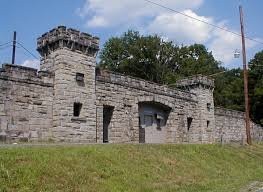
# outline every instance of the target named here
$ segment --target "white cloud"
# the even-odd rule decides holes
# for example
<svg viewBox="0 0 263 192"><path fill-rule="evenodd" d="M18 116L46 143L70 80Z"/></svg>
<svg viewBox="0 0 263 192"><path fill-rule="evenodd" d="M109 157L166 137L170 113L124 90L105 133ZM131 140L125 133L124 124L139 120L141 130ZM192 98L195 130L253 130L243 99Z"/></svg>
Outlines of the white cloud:
<svg viewBox="0 0 263 192"><path fill-rule="evenodd" d="M211 43L208 44L208 47L212 52L215 58L216 59L223 62L226 66L234 60L234 51L236 50L241 51L241 37L237 35L224 31L217 29L213 31L213 38L211 42ZM257 44L258 43L248 40L246 40L246 48L249 49L255 47ZM230 30L236 33L239 33L236 31ZM227 29L226 26L225 29Z"/></svg>
<svg viewBox="0 0 263 192"><path fill-rule="evenodd" d="M207 41L207 40L211 38L211 32L212 28L204 23L200 22L197 21L179 14L173 13L165 13L158 16L150 23L148 27L148 31L152 33L156 33L164 36L168 36L170 40L171 39L178 43L182 43L186 44L193 43L203 43ZM214 22L212 18L205 17L203 16L199 16L191 10L184 10L183 13L203 21L211 23Z"/></svg>
<svg viewBox="0 0 263 192"><path fill-rule="evenodd" d="M232 61L234 57L234 52L236 49L240 50L241 40L242 39L238 36L231 33L230 33L216 29L213 34L214 37L211 42L208 46L211 51L216 59L225 63L228 63Z"/></svg>
<svg viewBox="0 0 263 192"><path fill-rule="evenodd" d="M228 30L233 31L238 34L240 32L232 30L226 27L227 21L223 21L216 23L212 17L207 17L201 16L197 14L191 10L185 10L181 12L202 21L205 21L201 22L191 19L179 14L171 13L163 13L158 16L151 22L147 28L149 33L156 33L162 36L164 36L172 40L178 44L186 44L201 43L206 45L209 50L213 52L215 59L222 62L226 66L234 60L234 52L236 49L241 50L241 37L232 33L218 29L204 23L205 22L222 27ZM255 47L257 43L247 40L246 48L249 49Z"/></svg>
<svg viewBox="0 0 263 192"><path fill-rule="evenodd" d="M33 60L27 59L29 60L26 60L21 64L22 66L34 68L39 70L40 66L40 61L36 59L31 59Z"/></svg>
<svg viewBox="0 0 263 192"><path fill-rule="evenodd" d="M168 12L167 10L142 0L87 0L82 8L78 8L77 13L83 18L87 18L87 25L90 27L104 27L120 25L128 25L131 23L135 23L139 22L140 24L140 20L144 17L154 17L162 13ZM203 0L155 0L154 2L166 5L168 7L181 11L185 9L193 9L199 7L203 2Z"/></svg>
<svg viewBox="0 0 263 192"><path fill-rule="evenodd" d="M106 20L102 17L98 16L94 16L92 19L87 22L87 25L92 26L101 27L109 25L108 24Z"/></svg>
<svg viewBox="0 0 263 192"><path fill-rule="evenodd" d="M147 34L151 33L159 34L160 36L173 41L178 44L189 44L198 43L205 44L209 50L213 52L214 57L218 60L223 62L226 66L234 60L233 54L236 49L241 50L241 38L233 34L215 28L202 22L197 21L179 14L175 13L142 0L86 0L82 8L77 9L78 14L85 20L88 27L106 27L124 31L131 27L142 31ZM215 22L215 18L197 14L195 10L199 8L203 3L204 0L154 0L152 1L181 12L190 16L209 23L223 27L226 27L227 23L226 21ZM247 48L254 48L257 44L247 40ZM233 30L228 28L228 30L234 31Z"/></svg>

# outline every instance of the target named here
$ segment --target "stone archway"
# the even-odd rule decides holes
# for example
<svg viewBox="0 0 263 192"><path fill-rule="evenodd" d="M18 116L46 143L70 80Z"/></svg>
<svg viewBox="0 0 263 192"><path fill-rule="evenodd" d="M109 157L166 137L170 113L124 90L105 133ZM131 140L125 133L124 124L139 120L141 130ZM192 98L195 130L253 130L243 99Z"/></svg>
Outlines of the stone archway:
<svg viewBox="0 0 263 192"><path fill-rule="evenodd" d="M171 109L171 107L155 101L144 101L138 103L139 119L139 142L142 143L165 143L166 141L167 128L166 127L167 120L169 116Z"/></svg>

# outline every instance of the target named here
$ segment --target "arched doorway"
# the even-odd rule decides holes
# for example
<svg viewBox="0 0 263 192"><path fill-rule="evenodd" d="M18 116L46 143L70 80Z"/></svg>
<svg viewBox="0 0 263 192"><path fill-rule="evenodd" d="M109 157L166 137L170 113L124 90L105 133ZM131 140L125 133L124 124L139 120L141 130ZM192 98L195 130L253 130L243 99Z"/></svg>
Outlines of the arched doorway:
<svg viewBox="0 0 263 192"><path fill-rule="evenodd" d="M167 130L166 127L167 120L169 116L171 109L170 107L160 103L151 101L147 101L143 102L139 102L139 142L142 143L163 143L165 142Z"/></svg>

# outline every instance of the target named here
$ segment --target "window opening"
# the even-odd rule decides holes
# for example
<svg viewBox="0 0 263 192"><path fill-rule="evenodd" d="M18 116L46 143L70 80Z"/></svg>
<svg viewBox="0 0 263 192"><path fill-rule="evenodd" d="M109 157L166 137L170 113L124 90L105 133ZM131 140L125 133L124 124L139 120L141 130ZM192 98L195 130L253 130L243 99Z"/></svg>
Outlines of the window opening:
<svg viewBox="0 0 263 192"><path fill-rule="evenodd" d="M187 119L187 130L189 131L190 130L193 118L189 117Z"/></svg>
<svg viewBox="0 0 263 192"><path fill-rule="evenodd" d="M84 74L82 73L76 73L76 81L80 82L84 82Z"/></svg>
<svg viewBox="0 0 263 192"><path fill-rule="evenodd" d="M73 115L76 117L79 117L80 116L80 112L82 107L82 104L80 103L74 103L73 111Z"/></svg>

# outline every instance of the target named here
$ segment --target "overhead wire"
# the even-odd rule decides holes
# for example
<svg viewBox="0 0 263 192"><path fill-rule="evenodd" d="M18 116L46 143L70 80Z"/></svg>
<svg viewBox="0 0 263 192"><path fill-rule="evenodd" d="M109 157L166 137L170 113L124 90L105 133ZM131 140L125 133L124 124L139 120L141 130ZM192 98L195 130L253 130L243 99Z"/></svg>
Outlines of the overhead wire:
<svg viewBox="0 0 263 192"><path fill-rule="evenodd" d="M203 20L197 18L186 14L182 12L176 10L168 7L164 5L154 2L150 0L143 0L149 3L153 4L160 7L171 11L179 14L192 19L203 23L209 25L213 27L227 32L237 36L241 37L241 34L238 33L230 30L226 28L213 24ZM263 42L260 41L255 39L248 36L245 36L246 39L256 42L260 44L263 44Z"/></svg>
<svg viewBox="0 0 263 192"><path fill-rule="evenodd" d="M229 71L222 71L220 72L209 75L206 76L211 77L212 77L216 75L221 74Z"/></svg>
<svg viewBox="0 0 263 192"><path fill-rule="evenodd" d="M168 10L184 16L202 23L209 25L213 27L224 31L240 37L241 37L241 34L230 30L226 28L213 24L203 20L197 18L186 14L177 10L171 8L161 4L154 2L150 0L144 0L144 1L155 5ZM260 44L263 44L263 42L257 40L248 36L245 36L245 40L246 39L256 42ZM229 71L222 71L217 73L209 75L207 76L212 77L214 77L213 76L227 72ZM248 67L250 67L249 64ZM261 65L256 65L259 66Z"/></svg>
<svg viewBox="0 0 263 192"><path fill-rule="evenodd" d="M153 4L162 8L166 9L184 16L205 24L209 25L213 27L227 32L237 36L241 37L241 34L238 33L225 28L208 22L194 17L181 12L174 9L168 7L164 5L154 2L150 0L143 0L149 3ZM40 59L36 56L24 46L23 45L23 44L17 41L15 42L20 45L23 49L36 59ZM257 40L247 36L245 36L246 39L262 44L263 44L263 42ZM221 71L221 72L209 75L207 76L212 76L226 72L228 71ZM0 43L0 47L8 44L14 42L12 41L1 44ZM10 46L12 46L11 44Z"/></svg>
<svg viewBox="0 0 263 192"><path fill-rule="evenodd" d="M20 45L23 49L36 59L39 59L39 57L35 56L33 53L23 46L23 44L17 41L15 42Z"/></svg>
<svg viewBox="0 0 263 192"><path fill-rule="evenodd" d="M38 57L29 50L21 43L17 41L15 41L19 46L16 45L17 48L22 48L23 49L33 57L36 59L39 59L39 57ZM10 41L2 44L0 44L0 50L1 50L14 46L12 45L7 45L9 44L15 42L14 41Z"/></svg>
<svg viewBox="0 0 263 192"><path fill-rule="evenodd" d="M18 48L18 52L22 54L27 57L32 57L32 55L30 54L24 49L19 45L20 46L15 46Z"/></svg>
<svg viewBox="0 0 263 192"><path fill-rule="evenodd" d="M258 67L259 66L259 67L263 66L263 65L257 65L250 64L247 66L252 67Z"/></svg>
<svg viewBox="0 0 263 192"><path fill-rule="evenodd" d="M5 42L7 43L0 44L0 47L3 46L7 45L13 42L14 41L8 41L10 42Z"/></svg>
<svg viewBox="0 0 263 192"><path fill-rule="evenodd" d="M0 47L0 50L2 50L13 46L11 45L8 45Z"/></svg>

